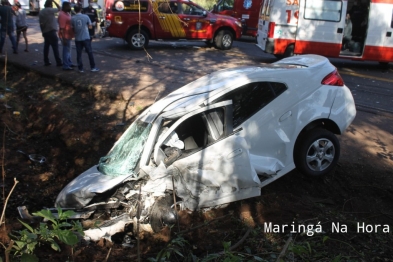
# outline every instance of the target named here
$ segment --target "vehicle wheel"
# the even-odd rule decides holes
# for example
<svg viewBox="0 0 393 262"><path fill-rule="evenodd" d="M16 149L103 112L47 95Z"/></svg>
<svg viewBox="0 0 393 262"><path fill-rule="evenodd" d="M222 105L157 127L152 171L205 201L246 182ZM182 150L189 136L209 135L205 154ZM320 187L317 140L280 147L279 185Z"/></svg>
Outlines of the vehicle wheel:
<svg viewBox="0 0 393 262"><path fill-rule="evenodd" d="M173 225L176 223L177 219L177 215L176 211L172 208L171 207L173 204L173 196L171 195L166 195L166 196L159 199L155 202L152 208L150 218L150 223L152 228L154 232L159 232L164 226L169 225Z"/></svg>
<svg viewBox="0 0 393 262"><path fill-rule="evenodd" d="M214 43L210 40L206 40L208 41L205 41L206 46L209 47L209 48L214 46Z"/></svg>
<svg viewBox="0 0 393 262"><path fill-rule="evenodd" d="M336 136L331 132L321 128L313 129L302 135L296 143L294 154L294 161L297 169L303 173L303 174L315 177L320 177L325 175L332 171L332 169L336 166L340 153L340 145Z"/></svg>
<svg viewBox="0 0 393 262"><path fill-rule="evenodd" d="M379 62L380 67L384 69L388 69L389 65L389 62Z"/></svg>
<svg viewBox="0 0 393 262"><path fill-rule="evenodd" d="M148 34L143 30L141 28L140 32L139 29L133 29L128 36L127 41L130 47L130 48L139 50L147 47L149 40Z"/></svg>
<svg viewBox="0 0 393 262"><path fill-rule="evenodd" d="M294 55L294 45L291 45L287 46L287 47L283 55L283 58L290 57Z"/></svg>
<svg viewBox="0 0 393 262"><path fill-rule="evenodd" d="M220 30L216 35L214 39L214 43L217 49L225 50L229 50L231 47L233 43L233 36L231 32L227 30Z"/></svg>

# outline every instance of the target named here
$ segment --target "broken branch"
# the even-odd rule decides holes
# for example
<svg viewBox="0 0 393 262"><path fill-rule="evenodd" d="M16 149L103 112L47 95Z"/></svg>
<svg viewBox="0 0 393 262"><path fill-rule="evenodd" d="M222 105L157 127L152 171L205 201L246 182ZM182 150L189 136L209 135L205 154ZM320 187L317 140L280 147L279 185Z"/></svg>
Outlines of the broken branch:
<svg viewBox="0 0 393 262"><path fill-rule="evenodd" d="M111 253L111 249L113 248L110 248L106 257L104 261L107 262L110 254Z"/></svg>
<svg viewBox="0 0 393 262"><path fill-rule="evenodd" d="M284 257L287 250L289 246L289 245L292 241L292 235L290 235L285 244L282 250L277 258L276 262L282 261L280 260Z"/></svg>
<svg viewBox="0 0 393 262"><path fill-rule="evenodd" d="M234 250L240 246L245 240L247 238L251 231L251 228L248 228L248 229L244 236L234 245L229 248L230 251Z"/></svg>
<svg viewBox="0 0 393 262"><path fill-rule="evenodd" d="M6 208L8 203L8 201L14 189L19 181L16 180L16 178L14 178L14 184L5 201L4 206L0 220L0 224L1 226L4 222L3 221L5 213Z"/></svg>

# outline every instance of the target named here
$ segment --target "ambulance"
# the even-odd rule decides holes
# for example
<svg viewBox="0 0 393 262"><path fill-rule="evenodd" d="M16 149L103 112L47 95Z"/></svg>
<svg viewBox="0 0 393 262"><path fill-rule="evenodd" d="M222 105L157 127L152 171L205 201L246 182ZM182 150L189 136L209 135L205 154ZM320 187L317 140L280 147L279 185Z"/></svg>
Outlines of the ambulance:
<svg viewBox="0 0 393 262"><path fill-rule="evenodd" d="M257 39L257 46L265 52L273 54L278 57L287 57L296 54L317 54L329 57L347 58L354 60L364 60L377 61L384 65L393 61L393 0L265 0L260 12ZM343 46L343 36L346 25L346 17L349 13L352 28L350 41Z"/></svg>

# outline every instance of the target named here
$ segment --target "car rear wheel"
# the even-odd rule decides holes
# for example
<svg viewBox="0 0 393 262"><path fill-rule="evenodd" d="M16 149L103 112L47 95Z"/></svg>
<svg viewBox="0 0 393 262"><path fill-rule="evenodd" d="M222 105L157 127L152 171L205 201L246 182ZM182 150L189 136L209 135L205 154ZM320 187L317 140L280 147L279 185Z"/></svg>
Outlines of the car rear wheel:
<svg viewBox="0 0 393 262"><path fill-rule="evenodd" d="M283 54L274 54L275 57L279 59L281 59L293 56L294 54L294 45L291 45L287 46Z"/></svg>
<svg viewBox="0 0 393 262"><path fill-rule="evenodd" d="M148 34L143 30L135 29L133 30L132 30L128 36L127 41L131 49L142 49L147 47L149 40Z"/></svg>
<svg viewBox="0 0 393 262"><path fill-rule="evenodd" d="M225 50L229 50L231 47L233 43L233 36L231 32L227 30L220 30L216 35L214 39L214 43L217 49Z"/></svg>
<svg viewBox="0 0 393 262"><path fill-rule="evenodd" d="M294 154L294 159L297 169L306 175L314 177L321 177L331 172L336 165L340 154L340 145L336 136L332 132L318 127L317 129L313 129L302 135L296 144Z"/></svg>
<svg viewBox="0 0 393 262"><path fill-rule="evenodd" d="M290 57L294 55L294 46L293 44L288 46L287 47L283 55L283 58Z"/></svg>

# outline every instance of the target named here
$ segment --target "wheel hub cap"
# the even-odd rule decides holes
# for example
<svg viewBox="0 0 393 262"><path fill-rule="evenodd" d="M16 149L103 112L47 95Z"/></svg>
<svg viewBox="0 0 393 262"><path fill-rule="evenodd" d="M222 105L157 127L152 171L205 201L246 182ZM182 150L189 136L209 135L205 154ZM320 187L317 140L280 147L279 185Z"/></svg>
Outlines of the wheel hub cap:
<svg viewBox="0 0 393 262"><path fill-rule="evenodd" d="M332 163L334 159L335 155L335 149L334 144L328 139L322 138L313 142L310 146L307 152L307 157L306 161L309 168L314 171L322 171L329 167Z"/></svg>

